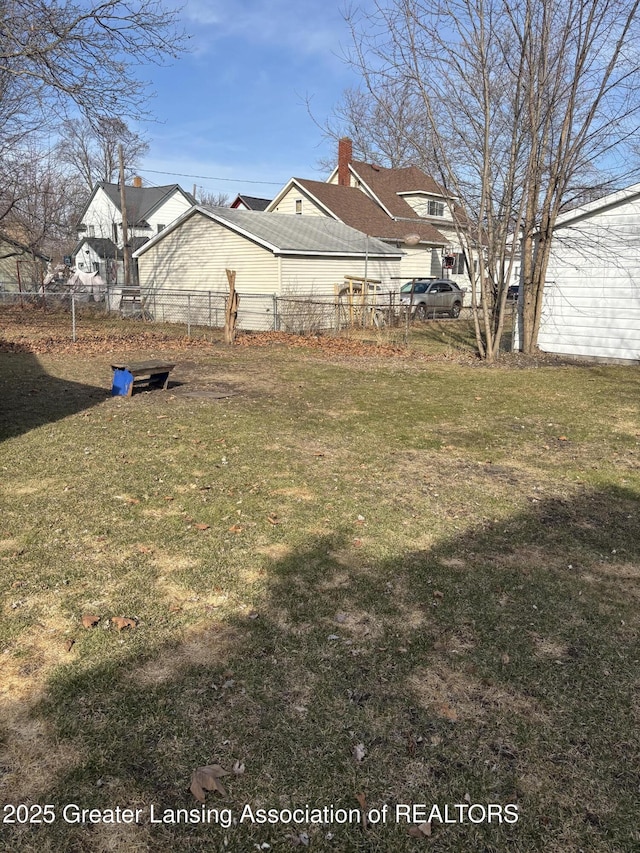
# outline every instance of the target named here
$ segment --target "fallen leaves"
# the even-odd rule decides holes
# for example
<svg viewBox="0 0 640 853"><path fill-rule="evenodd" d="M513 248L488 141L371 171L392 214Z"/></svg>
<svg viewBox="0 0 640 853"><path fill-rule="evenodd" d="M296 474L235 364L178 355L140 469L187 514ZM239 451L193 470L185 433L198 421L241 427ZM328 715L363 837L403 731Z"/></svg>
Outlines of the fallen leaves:
<svg viewBox="0 0 640 853"><path fill-rule="evenodd" d="M423 823L409 827L408 833L411 837L418 838L429 838L432 834L432 826L430 822L426 821Z"/></svg>
<svg viewBox="0 0 640 853"><path fill-rule="evenodd" d="M220 781L221 778L230 774L220 764L214 764L200 767L193 771L191 779L190 790L193 795L199 802L204 803L206 799L205 791L211 791L219 793L223 797L227 796L226 790Z"/></svg>
<svg viewBox="0 0 640 853"><path fill-rule="evenodd" d="M110 623L114 625L119 632L126 628L136 629L138 623L137 619L121 616L115 616L109 621L108 619L104 622L103 627L108 628ZM82 616L81 621L85 629L89 629L93 628L100 623L102 617L94 614L86 614Z"/></svg>
<svg viewBox="0 0 640 853"><path fill-rule="evenodd" d="M113 617L111 620L119 632L126 628L136 628L137 624L135 620L125 617Z"/></svg>

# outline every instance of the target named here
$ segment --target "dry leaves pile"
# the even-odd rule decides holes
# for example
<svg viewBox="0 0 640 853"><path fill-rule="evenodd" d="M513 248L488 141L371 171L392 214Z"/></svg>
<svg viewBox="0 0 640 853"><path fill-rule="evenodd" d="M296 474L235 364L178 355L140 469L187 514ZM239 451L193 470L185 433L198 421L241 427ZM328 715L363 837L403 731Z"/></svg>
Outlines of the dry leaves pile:
<svg viewBox="0 0 640 853"><path fill-rule="evenodd" d="M260 346L270 346L276 344L283 344L291 348L303 348L320 350L328 354L358 356L408 356L407 348L388 344L374 344L356 340L326 336L306 336L289 334L282 332L250 332L239 335L236 341L236 345L245 347Z"/></svg>

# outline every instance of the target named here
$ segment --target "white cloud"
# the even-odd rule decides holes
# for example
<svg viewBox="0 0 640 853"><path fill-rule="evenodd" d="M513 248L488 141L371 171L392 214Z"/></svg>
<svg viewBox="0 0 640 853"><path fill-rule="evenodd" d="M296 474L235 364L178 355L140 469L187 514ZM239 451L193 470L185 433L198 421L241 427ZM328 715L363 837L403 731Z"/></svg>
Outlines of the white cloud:
<svg viewBox="0 0 640 853"><path fill-rule="evenodd" d="M196 42L196 52L201 53L205 48L205 44L212 39L239 39L252 44L286 48L300 54L334 55L338 50L340 42L346 40L347 31L339 9L339 0L335 0L335 5L318 3L314 0L240 0L188 0L184 12L188 26L194 26L194 38Z"/></svg>

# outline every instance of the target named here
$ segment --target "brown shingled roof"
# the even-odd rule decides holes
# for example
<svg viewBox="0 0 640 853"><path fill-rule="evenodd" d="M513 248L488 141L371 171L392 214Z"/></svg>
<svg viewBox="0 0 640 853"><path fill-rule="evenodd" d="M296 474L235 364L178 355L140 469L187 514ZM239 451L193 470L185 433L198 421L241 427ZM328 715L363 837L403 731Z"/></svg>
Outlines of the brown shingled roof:
<svg viewBox="0 0 640 853"><path fill-rule="evenodd" d="M400 168L387 168L352 160L351 167L363 183L369 187L387 209L392 216L406 218L419 218L415 211L410 206L398 193L411 192L424 192L445 198L448 194L438 185L434 179L415 166Z"/></svg>
<svg viewBox="0 0 640 853"><path fill-rule="evenodd" d="M425 242L440 246L447 245L448 241L433 225L418 217L415 212L402 198L394 196L398 203L394 206L402 212L393 214L413 221L394 221L368 196L358 188L342 186L304 179L294 178L296 183L330 211L342 222L367 234L381 239L402 241L406 236L416 234ZM407 170L385 170L388 171L410 171L416 167L411 167ZM424 178L428 177L416 169Z"/></svg>

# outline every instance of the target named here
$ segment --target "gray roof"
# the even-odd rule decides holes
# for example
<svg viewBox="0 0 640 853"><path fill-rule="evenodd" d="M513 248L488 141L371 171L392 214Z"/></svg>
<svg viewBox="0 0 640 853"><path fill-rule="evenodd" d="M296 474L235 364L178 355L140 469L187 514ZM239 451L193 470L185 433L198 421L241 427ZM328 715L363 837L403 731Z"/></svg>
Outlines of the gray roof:
<svg viewBox="0 0 640 853"><path fill-rule="evenodd" d="M240 194L239 194L234 201L229 207L235 209L238 202L242 202L251 210L264 211L271 202L271 199L267 199Z"/></svg>
<svg viewBox="0 0 640 853"><path fill-rule="evenodd" d="M198 205L187 212L153 238L140 250L140 254L180 226L183 221L196 213L200 213L240 234L277 254L336 256L400 257L404 253L394 246L364 234L338 221L323 216L305 216L221 208Z"/></svg>
<svg viewBox="0 0 640 853"><path fill-rule="evenodd" d="M183 195L191 205L196 203L192 195L186 192L177 184L163 186L153 187L139 187L126 185L125 190L127 217L129 227L143 227L148 226L146 219L153 211L177 191ZM95 187L81 217L81 222L97 190L102 189L117 209L121 210L120 185L100 181Z"/></svg>
<svg viewBox="0 0 640 853"><path fill-rule="evenodd" d="M122 250L118 249L114 242L108 238L83 237L77 244L71 253L72 256L76 256L83 245L87 244L94 250L99 257L105 259L122 258Z"/></svg>

